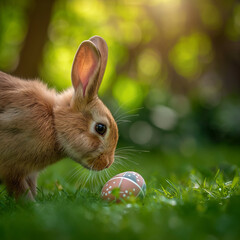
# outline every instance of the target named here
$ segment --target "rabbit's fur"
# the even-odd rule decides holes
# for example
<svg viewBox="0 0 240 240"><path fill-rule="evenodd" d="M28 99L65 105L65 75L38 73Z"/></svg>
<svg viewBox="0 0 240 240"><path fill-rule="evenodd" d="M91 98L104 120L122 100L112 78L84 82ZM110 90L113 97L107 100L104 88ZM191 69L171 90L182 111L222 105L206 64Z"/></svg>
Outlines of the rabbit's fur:
<svg viewBox="0 0 240 240"><path fill-rule="evenodd" d="M72 72L72 80L73 88L59 94L53 90L49 90L44 84L36 80L26 81L0 72L0 177L4 182L10 194L14 194L16 198L25 194L29 199L33 199L36 194L36 185L37 175L40 170L53 163L65 157L69 157L83 165L84 167L95 170L101 170L111 165L114 160L114 154L118 139L118 131L117 126L110 112L98 97L97 93L103 76L107 61L107 47L106 43L102 38L95 36L81 44L76 54L73 65ZM97 133L95 129L95 123L102 123L107 126L107 130L104 136Z"/></svg>

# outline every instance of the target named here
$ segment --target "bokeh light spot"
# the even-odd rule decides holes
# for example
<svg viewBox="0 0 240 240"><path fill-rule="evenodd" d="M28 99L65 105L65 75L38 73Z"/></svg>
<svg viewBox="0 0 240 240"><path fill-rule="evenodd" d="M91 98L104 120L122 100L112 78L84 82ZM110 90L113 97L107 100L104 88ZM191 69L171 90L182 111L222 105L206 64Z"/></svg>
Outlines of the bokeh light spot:
<svg viewBox="0 0 240 240"><path fill-rule="evenodd" d="M147 49L143 51L143 53L139 56L138 63L138 71L148 77L152 77L156 76L159 72L161 67L161 61L159 57L154 51L150 49Z"/></svg>
<svg viewBox="0 0 240 240"><path fill-rule="evenodd" d="M47 67L43 65L43 69L41 69L41 75L45 80L47 82L57 87L57 89L62 90L67 88L71 86L71 70L72 66L73 58L74 55L72 53L68 48L64 47L59 47L55 48L51 48L47 50L45 55L46 61L44 61L44 64L49 64L50 61L51 63L51 68L47 71L42 70Z"/></svg>
<svg viewBox="0 0 240 240"><path fill-rule="evenodd" d="M135 108L141 106L143 99L144 98L142 89L139 83L127 77L122 77L124 76L120 77L115 85L114 84L113 91L113 95L116 100L117 100L119 105L126 109L131 108Z"/></svg>
<svg viewBox="0 0 240 240"><path fill-rule="evenodd" d="M168 107L161 105L154 107L153 109L150 117L154 125L161 129L166 130L170 130L174 128L177 123L178 117L176 112L172 109Z"/></svg>
<svg viewBox="0 0 240 240"><path fill-rule="evenodd" d="M173 95L170 102L170 106L175 110L176 110L179 116L179 117L183 117L188 114L191 110L190 102L189 102L188 98L184 97L186 96L180 95Z"/></svg>
<svg viewBox="0 0 240 240"><path fill-rule="evenodd" d="M134 143L142 145L146 144L152 139L153 133L153 129L150 124L144 121L138 121L134 123L133 123L130 129L129 133L130 137Z"/></svg>
<svg viewBox="0 0 240 240"><path fill-rule="evenodd" d="M187 78L191 78L200 72L202 68L203 62L206 62L205 61L210 59L211 47L211 43L207 35L206 35L202 33L194 33L189 36L181 38L178 43L174 46L169 55L170 60L178 73L183 76ZM206 60L204 61L199 61L203 59Z"/></svg>

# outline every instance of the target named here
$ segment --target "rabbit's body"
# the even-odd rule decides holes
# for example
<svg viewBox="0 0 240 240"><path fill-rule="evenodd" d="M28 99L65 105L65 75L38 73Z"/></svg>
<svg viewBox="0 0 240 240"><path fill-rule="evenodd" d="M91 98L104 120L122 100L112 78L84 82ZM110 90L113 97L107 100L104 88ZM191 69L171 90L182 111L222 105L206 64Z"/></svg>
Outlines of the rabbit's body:
<svg viewBox="0 0 240 240"><path fill-rule="evenodd" d="M10 175L19 176L17 175L25 176L34 171L40 170L41 169L60 158L60 152L57 148L56 139L56 133L54 127L54 118L53 109L56 99L56 95L54 91L50 91L41 83L37 81L26 81L15 78L0 72L0 137L1 141L0 146L0 176L4 177Z"/></svg>
<svg viewBox="0 0 240 240"><path fill-rule="evenodd" d="M42 169L62 158L61 152L58 148L56 140L56 134L54 126L54 120L53 107L56 102L56 93L52 90L48 90L45 85L38 81L26 81L18 79L4 73L0 72L0 158L0 176L5 182L8 188L12 188L11 184L15 186L16 182L20 182Z"/></svg>
<svg viewBox="0 0 240 240"><path fill-rule="evenodd" d="M105 45L105 41L98 37L93 37L91 41L84 42L80 47L75 58L72 74L73 88L61 94L57 94L54 90L49 90L42 82L35 80L28 81L13 77L0 71L0 177L5 183L9 192L14 194L17 197L25 193L27 194L28 198L33 199L36 193L36 180L38 171L66 156L70 157L84 166L91 169L100 170L111 165L113 159L118 137L116 124L109 111L96 95L98 90L106 63L101 65L101 57L100 53L104 55L101 44ZM103 126L107 129L105 134L99 133Z"/></svg>

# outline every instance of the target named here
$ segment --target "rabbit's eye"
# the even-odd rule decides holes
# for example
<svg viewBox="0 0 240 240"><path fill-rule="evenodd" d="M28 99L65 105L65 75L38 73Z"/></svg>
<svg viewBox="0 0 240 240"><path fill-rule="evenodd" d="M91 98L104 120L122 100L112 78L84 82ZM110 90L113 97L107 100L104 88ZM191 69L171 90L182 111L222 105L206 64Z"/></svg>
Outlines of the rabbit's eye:
<svg viewBox="0 0 240 240"><path fill-rule="evenodd" d="M101 135L104 135L107 129L106 125L105 125L101 123L96 123L95 128L96 132Z"/></svg>

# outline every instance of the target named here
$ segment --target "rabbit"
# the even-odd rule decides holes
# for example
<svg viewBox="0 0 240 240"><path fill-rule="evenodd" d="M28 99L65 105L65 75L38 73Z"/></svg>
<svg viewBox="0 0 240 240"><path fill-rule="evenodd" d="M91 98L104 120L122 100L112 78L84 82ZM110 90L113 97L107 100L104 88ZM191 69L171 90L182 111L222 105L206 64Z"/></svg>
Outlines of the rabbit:
<svg viewBox="0 0 240 240"><path fill-rule="evenodd" d="M0 177L5 184L7 191L17 199L23 196L28 199L34 200L37 193L36 189L37 183L38 172L51 164L55 163L63 158L68 157L79 163L84 167L93 170L99 171L109 167L114 161L114 156L116 147L118 140L118 130L117 125L110 111L98 97L98 91L103 77L107 62L108 54L108 48L104 39L98 36L94 36L88 40L82 42L78 49L73 62L71 75L72 87L62 93L58 93L52 89L48 89L46 85L37 80L23 80L7 74L0 71Z"/></svg>

